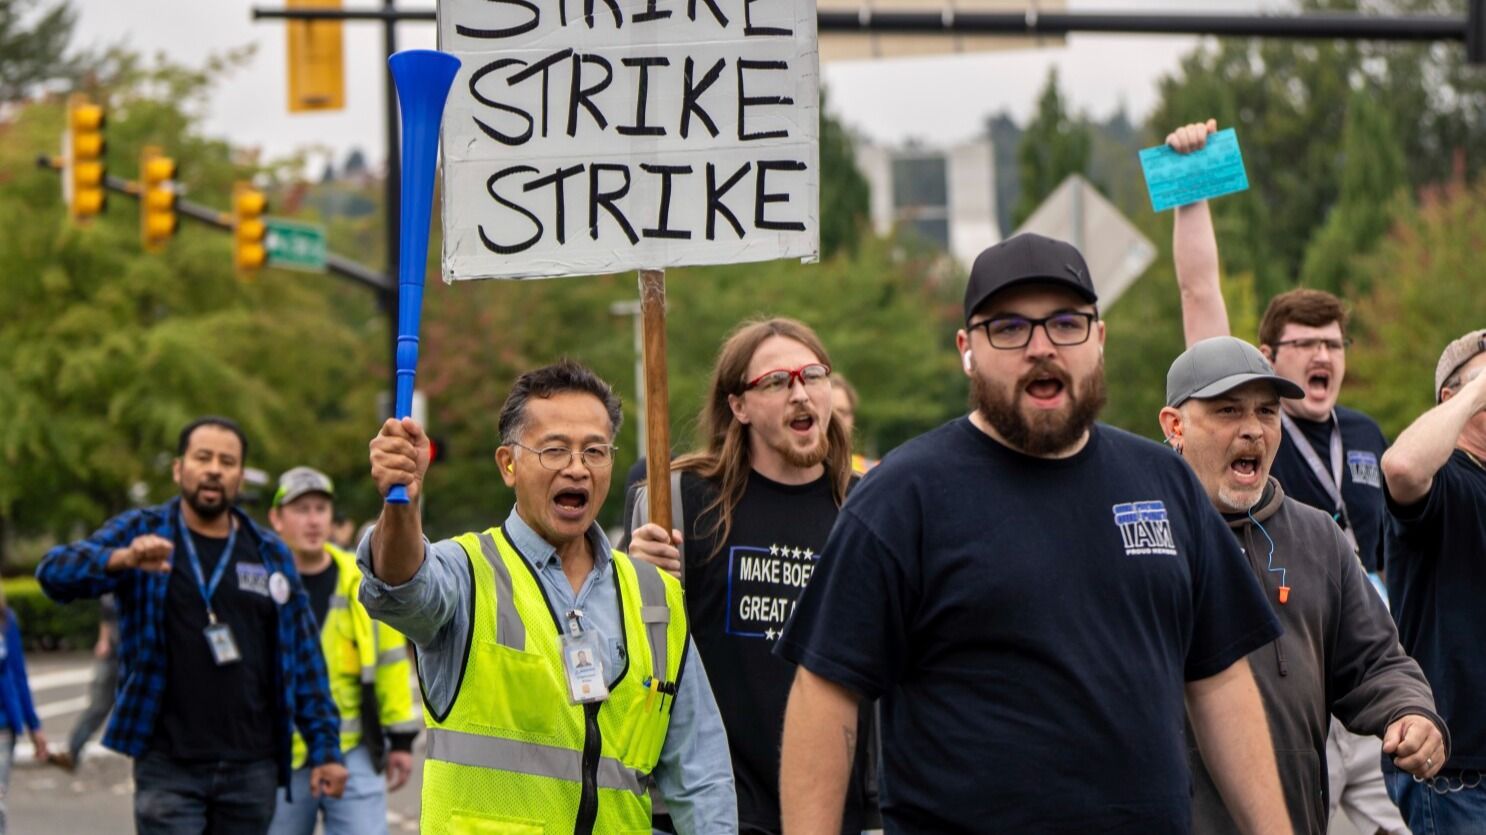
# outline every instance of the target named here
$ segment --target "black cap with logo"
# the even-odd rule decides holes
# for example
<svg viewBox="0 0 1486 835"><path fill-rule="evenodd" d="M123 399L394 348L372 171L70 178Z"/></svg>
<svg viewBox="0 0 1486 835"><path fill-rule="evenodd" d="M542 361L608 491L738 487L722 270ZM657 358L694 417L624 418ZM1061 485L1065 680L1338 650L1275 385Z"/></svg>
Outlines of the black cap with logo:
<svg viewBox="0 0 1486 835"><path fill-rule="evenodd" d="M965 295L964 312L967 323L972 313L994 294L1013 286L1031 282L1048 283L1069 288L1091 303L1097 303L1098 299L1087 264L1079 251L1071 244L1032 233L1022 233L1001 242L983 251L976 259L972 267Z"/></svg>

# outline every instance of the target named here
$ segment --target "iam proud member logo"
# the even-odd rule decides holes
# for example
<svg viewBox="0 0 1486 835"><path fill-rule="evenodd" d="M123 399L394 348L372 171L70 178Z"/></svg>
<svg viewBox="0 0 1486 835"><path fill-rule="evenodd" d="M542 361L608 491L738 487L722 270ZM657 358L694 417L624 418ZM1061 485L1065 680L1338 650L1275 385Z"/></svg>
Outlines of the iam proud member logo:
<svg viewBox="0 0 1486 835"><path fill-rule="evenodd" d="M1127 555L1177 555L1176 549L1168 514L1163 502L1158 499L1117 504L1111 507L1115 523L1120 531Z"/></svg>
<svg viewBox="0 0 1486 835"><path fill-rule="evenodd" d="M1346 454L1351 477L1354 483L1381 489L1382 485L1377 457L1371 452L1365 451L1350 451Z"/></svg>

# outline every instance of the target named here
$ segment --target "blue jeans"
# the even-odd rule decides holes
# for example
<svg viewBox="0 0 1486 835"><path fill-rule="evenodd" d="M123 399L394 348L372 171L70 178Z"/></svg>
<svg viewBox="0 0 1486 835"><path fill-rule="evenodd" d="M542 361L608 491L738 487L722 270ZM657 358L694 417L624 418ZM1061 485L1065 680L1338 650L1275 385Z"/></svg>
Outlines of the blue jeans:
<svg viewBox="0 0 1486 835"><path fill-rule="evenodd" d="M342 798L312 797L310 790L310 767L296 769L290 777L294 801L289 803L282 787L277 794L277 804L270 831L271 835L311 835L315 829L317 818L323 811L325 835L358 835L388 832L385 777L376 773L366 748L359 745L345 754L349 778Z"/></svg>
<svg viewBox="0 0 1486 835"><path fill-rule="evenodd" d="M1429 780L1420 782L1407 773L1390 766L1383 767L1389 796L1397 805L1413 835L1454 835L1458 833L1479 833L1486 830L1486 773L1476 770L1445 769Z"/></svg>
<svg viewBox="0 0 1486 835"><path fill-rule="evenodd" d="M210 761L204 762L177 760L156 752L149 752L134 762L133 770L136 789L134 805L136 829L142 835L265 835L272 817L274 792L277 784L277 766L272 759L249 762Z"/></svg>

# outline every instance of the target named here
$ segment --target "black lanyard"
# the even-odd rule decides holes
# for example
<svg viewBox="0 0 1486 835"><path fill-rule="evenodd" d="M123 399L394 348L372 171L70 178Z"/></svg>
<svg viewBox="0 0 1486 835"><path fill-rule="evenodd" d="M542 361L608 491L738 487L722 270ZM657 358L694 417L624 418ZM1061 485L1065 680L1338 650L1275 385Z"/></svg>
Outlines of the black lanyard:
<svg viewBox="0 0 1486 835"><path fill-rule="evenodd" d="M211 577L209 583L205 578L191 533L182 514L180 520L186 554L194 573L199 591L205 601L209 624L216 624L217 620L212 605L211 600L223 577L227 566L231 559L238 530L238 526L229 518L230 530L225 546Z"/></svg>
<svg viewBox="0 0 1486 835"><path fill-rule="evenodd" d="M1355 552L1360 553L1359 545L1347 511L1346 504L1341 492L1342 480L1343 446L1338 420L1333 409L1328 418L1331 428L1329 451L1332 466L1329 471L1301 429L1287 413L1281 412L1282 424L1290 440L1296 447L1337 508L1336 518L1341 522L1343 531Z"/></svg>

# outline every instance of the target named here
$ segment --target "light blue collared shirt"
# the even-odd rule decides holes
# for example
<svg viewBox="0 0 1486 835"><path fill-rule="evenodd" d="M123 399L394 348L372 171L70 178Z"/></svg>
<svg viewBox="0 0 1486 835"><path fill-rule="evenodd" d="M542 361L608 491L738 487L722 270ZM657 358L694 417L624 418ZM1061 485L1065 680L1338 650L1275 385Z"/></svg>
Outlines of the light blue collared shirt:
<svg viewBox="0 0 1486 835"><path fill-rule="evenodd" d="M356 550L363 577L359 598L373 618L383 621L412 639L418 648L417 660L428 709L442 715L452 703L466 655L473 579L465 548L453 540L424 541L424 561L413 577L401 586L390 586L373 575L369 532ZM735 788L725 730L702 663L693 644L689 644L667 734L654 777L680 835L725 835L738 832ZM535 570L550 606L562 616L572 609L582 610L582 628L598 632L607 672L624 669L623 633L610 544L597 523L587 533L596 560L592 569L575 596L554 547L533 531L513 509L502 526L508 537Z"/></svg>

